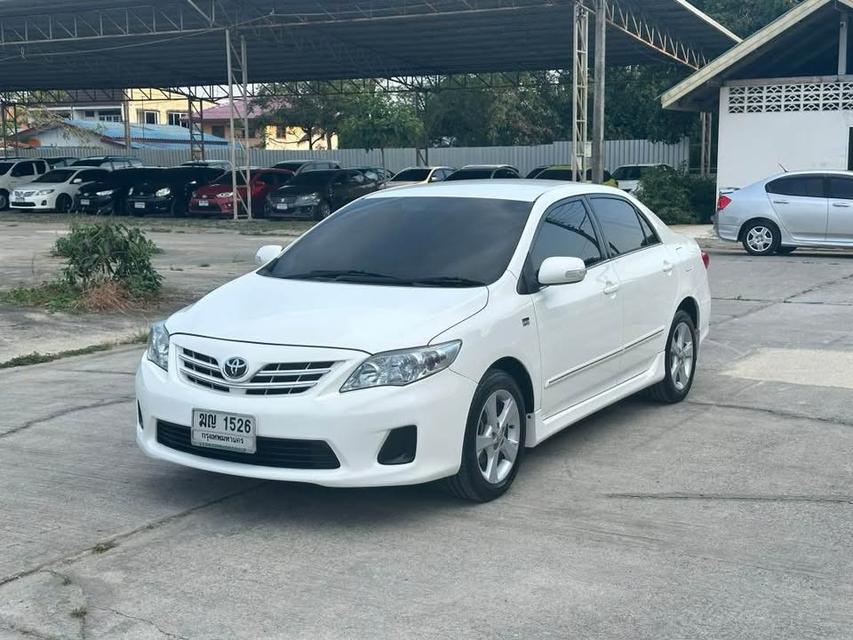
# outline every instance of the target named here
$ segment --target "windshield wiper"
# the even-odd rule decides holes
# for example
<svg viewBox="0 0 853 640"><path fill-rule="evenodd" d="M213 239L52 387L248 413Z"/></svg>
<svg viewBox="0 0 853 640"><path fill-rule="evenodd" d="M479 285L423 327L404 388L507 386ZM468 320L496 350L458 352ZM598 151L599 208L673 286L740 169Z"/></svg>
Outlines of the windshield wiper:
<svg viewBox="0 0 853 640"><path fill-rule="evenodd" d="M287 279L316 279L337 281L360 282L371 282L378 281L396 284L411 284L411 281L402 279L395 276L361 270L313 270L308 272L282 276Z"/></svg>
<svg viewBox="0 0 853 640"><path fill-rule="evenodd" d="M414 286L437 287L474 287L485 286L484 282L468 278L451 276L437 276L412 280L411 283Z"/></svg>

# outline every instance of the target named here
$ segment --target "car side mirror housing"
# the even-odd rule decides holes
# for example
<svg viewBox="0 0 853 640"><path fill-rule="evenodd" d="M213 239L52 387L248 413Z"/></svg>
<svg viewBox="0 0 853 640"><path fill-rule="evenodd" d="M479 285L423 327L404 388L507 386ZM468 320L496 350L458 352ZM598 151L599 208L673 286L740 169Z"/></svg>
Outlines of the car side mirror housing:
<svg viewBox="0 0 853 640"><path fill-rule="evenodd" d="M255 264L260 267L265 265L274 259L283 251L283 247L280 245L265 245L258 250L255 256Z"/></svg>
<svg viewBox="0 0 853 640"><path fill-rule="evenodd" d="M585 279L587 271L584 261L579 258L573 257L551 257L544 260L541 265L537 277L540 285L557 285L578 283Z"/></svg>

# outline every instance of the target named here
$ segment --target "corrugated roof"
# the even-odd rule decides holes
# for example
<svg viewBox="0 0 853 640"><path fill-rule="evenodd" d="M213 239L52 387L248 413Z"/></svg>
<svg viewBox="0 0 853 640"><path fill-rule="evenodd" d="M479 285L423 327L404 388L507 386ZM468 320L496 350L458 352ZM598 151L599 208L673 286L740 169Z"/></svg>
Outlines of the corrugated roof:
<svg viewBox="0 0 853 640"><path fill-rule="evenodd" d="M840 8L853 9L853 0L805 0L776 20L743 41L662 95L663 108L699 111L713 110L719 98L719 86L726 80L761 78L829 76L837 74L837 60L839 41ZM848 58L853 65L853 37L848 43Z"/></svg>
<svg viewBox="0 0 853 640"><path fill-rule="evenodd" d="M131 123L130 127L131 143L132 148L184 149L188 148L190 141L189 130L183 127L171 125L156 125ZM120 122L111 122L75 119L66 119L63 124L93 133L108 141L124 147L124 124ZM223 138L209 134L204 134L205 145L226 146L229 142ZM21 132L20 136L25 137L33 132Z"/></svg>

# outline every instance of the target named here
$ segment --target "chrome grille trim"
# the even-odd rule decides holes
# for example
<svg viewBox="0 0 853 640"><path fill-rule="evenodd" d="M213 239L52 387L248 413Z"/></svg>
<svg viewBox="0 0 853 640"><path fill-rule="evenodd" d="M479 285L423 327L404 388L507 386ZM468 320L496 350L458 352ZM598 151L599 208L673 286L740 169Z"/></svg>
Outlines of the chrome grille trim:
<svg viewBox="0 0 853 640"><path fill-rule="evenodd" d="M281 363L266 364L256 371L246 382L235 382L228 380L222 374L218 360L210 356L181 346L178 355L180 372L187 381L197 385L220 392L250 395L289 395L302 393L317 385L321 378L331 371L336 362L332 361Z"/></svg>

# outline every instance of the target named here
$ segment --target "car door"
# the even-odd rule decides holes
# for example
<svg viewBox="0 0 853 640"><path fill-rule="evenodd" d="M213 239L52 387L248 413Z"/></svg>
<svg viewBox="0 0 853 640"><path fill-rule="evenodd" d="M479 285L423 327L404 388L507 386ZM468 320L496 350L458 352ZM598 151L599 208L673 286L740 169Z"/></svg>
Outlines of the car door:
<svg viewBox="0 0 853 640"><path fill-rule="evenodd" d="M532 244L525 267L526 282L535 282L541 263L548 257L577 257L584 260L588 270L585 280L573 284L546 286L531 294L539 337L543 376L542 407L545 418L551 417L613 386L617 371L614 362L622 341L622 300L618 292L618 281L612 263L606 259L606 252L583 198L572 198L552 206L544 216Z"/></svg>
<svg viewBox="0 0 853 640"><path fill-rule="evenodd" d="M678 286L674 252L659 239L653 228L638 209L625 198L608 196L590 196L592 208L601 230L620 285L623 319L623 352L618 361L619 383L645 372L653 363L656 356L664 350Z"/></svg>
<svg viewBox="0 0 853 640"><path fill-rule="evenodd" d="M766 185L765 189L780 222L794 240L807 241L824 241L826 237L829 209L829 202L825 190L825 176L818 174L784 176L772 181Z"/></svg>
<svg viewBox="0 0 853 640"><path fill-rule="evenodd" d="M826 241L842 244L853 244L853 177L837 176L829 175L827 188L829 198L828 219Z"/></svg>
<svg viewBox="0 0 853 640"><path fill-rule="evenodd" d="M10 171L9 188L10 191L19 186L33 181L36 177L36 171L34 162L30 161L23 161L16 164Z"/></svg>

